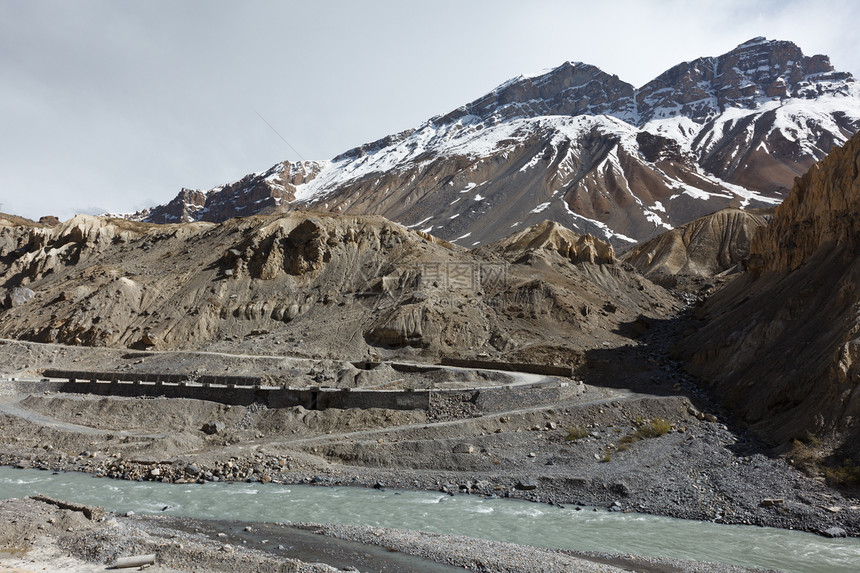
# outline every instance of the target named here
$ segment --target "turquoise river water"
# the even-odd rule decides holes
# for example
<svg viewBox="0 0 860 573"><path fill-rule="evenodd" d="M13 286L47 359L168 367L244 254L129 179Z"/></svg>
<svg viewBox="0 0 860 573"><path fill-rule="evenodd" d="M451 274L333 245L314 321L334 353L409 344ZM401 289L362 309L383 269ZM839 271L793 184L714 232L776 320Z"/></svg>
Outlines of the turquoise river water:
<svg viewBox="0 0 860 573"><path fill-rule="evenodd" d="M134 511L139 514L166 514L207 519L224 519L250 521L334 523L408 529L452 534L555 548L662 556L747 565L801 573L860 572L860 539L829 539L802 532L747 526L734 526L637 514L562 508L509 499L486 499L476 496L449 496L443 493L248 483L170 484L99 479L80 473L61 473L0 467L0 499L42 494L81 503L99 505L116 512Z"/></svg>

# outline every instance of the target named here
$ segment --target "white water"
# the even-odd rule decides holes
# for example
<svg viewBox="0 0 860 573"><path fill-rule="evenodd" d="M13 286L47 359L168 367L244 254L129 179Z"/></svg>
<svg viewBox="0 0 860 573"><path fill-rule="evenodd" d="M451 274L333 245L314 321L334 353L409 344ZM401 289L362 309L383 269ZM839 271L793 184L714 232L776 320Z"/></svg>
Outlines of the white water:
<svg viewBox="0 0 860 573"><path fill-rule="evenodd" d="M251 521L335 523L421 530L556 548L662 556L747 565L801 573L860 572L860 539L829 539L802 532L747 526L733 526L645 515L562 508L514 500L486 499L476 496L449 496L442 493L386 491L340 487L291 486L251 483L168 484L97 479L85 474L51 472L0 467L0 499L39 494L102 507L117 512L133 511L140 514L169 514L189 517Z"/></svg>

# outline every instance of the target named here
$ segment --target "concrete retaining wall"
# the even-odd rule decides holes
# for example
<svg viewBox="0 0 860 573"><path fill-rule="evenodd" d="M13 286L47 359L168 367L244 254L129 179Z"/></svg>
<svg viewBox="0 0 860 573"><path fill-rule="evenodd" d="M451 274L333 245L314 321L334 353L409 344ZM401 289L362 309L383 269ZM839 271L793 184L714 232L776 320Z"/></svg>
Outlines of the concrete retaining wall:
<svg viewBox="0 0 860 573"><path fill-rule="evenodd" d="M252 385L227 385L193 382L170 383L166 382L142 382L83 380L77 380L58 384L57 390L64 392L87 393L96 395L133 397L146 396L158 396L204 400L239 406L247 406L259 402L270 408L301 406L309 410L361 408L378 408L402 410L429 409L429 391L387 391L323 389ZM33 385L46 383L29 383Z"/></svg>
<svg viewBox="0 0 860 573"><path fill-rule="evenodd" d="M503 412L519 408L557 404L574 398L582 394L584 390L584 385L575 383L559 382L529 386L511 386L481 390L478 394L476 401L477 409L485 413Z"/></svg>

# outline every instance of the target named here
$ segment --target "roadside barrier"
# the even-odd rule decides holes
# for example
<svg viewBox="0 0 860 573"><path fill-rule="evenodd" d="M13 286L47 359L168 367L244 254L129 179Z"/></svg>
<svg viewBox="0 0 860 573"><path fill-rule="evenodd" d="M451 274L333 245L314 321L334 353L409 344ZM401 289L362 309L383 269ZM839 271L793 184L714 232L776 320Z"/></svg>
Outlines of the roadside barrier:
<svg viewBox="0 0 860 573"><path fill-rule="evenodd" d="M584 386L565 380L552 380L524 386L510 386L506 385L461 389L375 389L312 387L293 388L289 386L263 385L261 377L243 376L203 376L175 374L87 371L47 369L43 373L45 380L41 382L13 382L17 392L28 392L32 389L110 396L179 398L204 400L239 406L261 403L270 408L281 408L301 406L309 410L371 408L402 410L430 410L432 405L460 399L467 395L481 413L498 412L517 407L538 406L560 402L582 393ZM68 380L61 383L50 379Z"/></svg>

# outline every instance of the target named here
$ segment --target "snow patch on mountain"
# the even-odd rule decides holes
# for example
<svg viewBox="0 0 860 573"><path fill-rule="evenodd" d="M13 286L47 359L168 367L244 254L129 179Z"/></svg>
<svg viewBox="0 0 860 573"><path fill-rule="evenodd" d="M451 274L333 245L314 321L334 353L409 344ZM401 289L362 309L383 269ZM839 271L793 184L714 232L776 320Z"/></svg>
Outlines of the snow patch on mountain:
<svg viewBox="0 0 860 573"><path fill-rule="evenodd" d="M567 212L570 216L572 220L571 226L583 233L592 233L596 229L598 232L594 234L602 234L604 238L608 240L617 239L633 244L637 243L637 240L626 236L620 233L615 232L605 224L600 221L587 218L571 210L567 203L562 201Z"/></svg>
<svg viewBox="0 0 860 573"><path fill-rule="evenodd" d="M642 130L660 136L675 140L681 145L682 149L689 151L691 148L691 144L703 126L684 116L677 116L668 118L651 120L642 126Z"/></svg>
<svg viewBox="0 0 860 573"><path fill-rule="evenodd" d="M618 135L621 145L636 154L636 128L617 118L603 115L593 116L582 115L573 117L561 116L549 116L530 118L518 118L491 126L474 116L463 117L452 124L439 124L427 122L408 136L391 146L354 157L348 155L327 163L311 182L295 187L296 202L316 201L345 184L379 174L425 167L440 157L462 156L476 159L495 156L510 152L536 133L552 134L551 144L557 145L565 141L578 141L593 130ZM541 158L537 156L530 161L534 166Z"/></svg>

